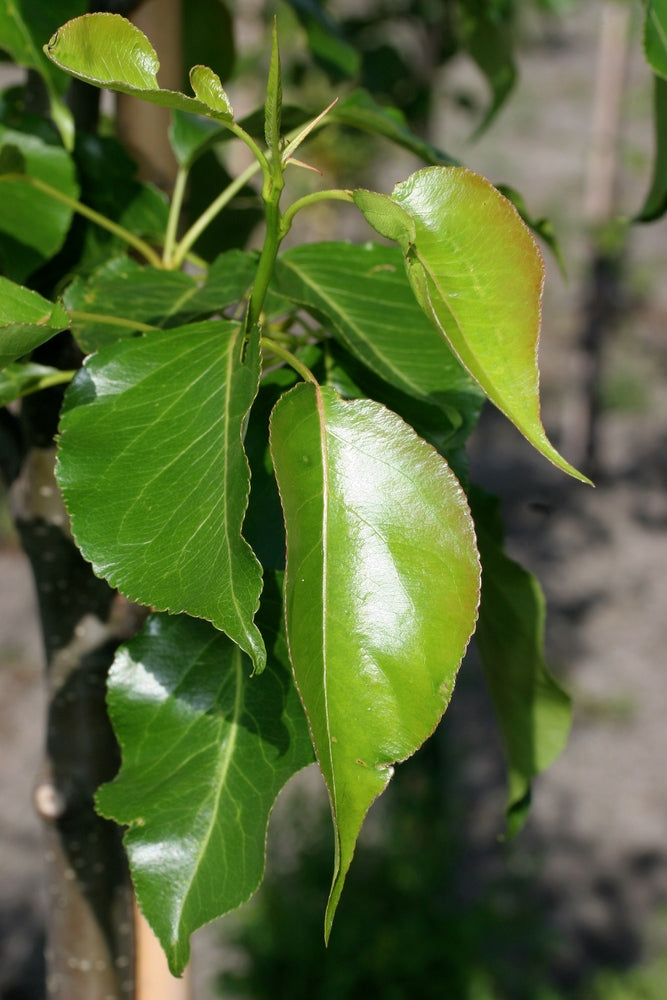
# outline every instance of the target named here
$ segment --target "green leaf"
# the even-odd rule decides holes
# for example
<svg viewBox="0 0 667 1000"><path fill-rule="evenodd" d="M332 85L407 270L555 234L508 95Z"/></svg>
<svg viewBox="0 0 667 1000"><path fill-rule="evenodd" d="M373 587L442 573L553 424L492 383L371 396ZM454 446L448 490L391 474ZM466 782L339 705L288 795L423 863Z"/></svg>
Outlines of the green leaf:
<svg viewBox="0 0 667 1000"><path fill-rule="evenodd" d="M159 60L150 42L138 28L120 15L107 13L95 13L76 18L59 28L43 49L55 64L72 75L93 85L136 96L156 105L211 117L219 121L231 121L233 117L230 104L215 73L207 67L194 67L191 83L197 87L195 99L179 92L160 89L157 79Z"/></svg>
<svg viewBox="0 0 667 1000"><path fill-rule="evenodd" d="M654 79L654 110L655 152L652 184L636 221L646 222L653 221L663 216L667 210L667 81L656 75Z"/></svg>
<svg viewBox="0 0 667 1000"><path fill-rule="evenodd" d="M259 374L258 334L254 334L246 345L240 325L219 320L169 330L157 331L105 347L90 357L67 391L60 428L60 447L57 473L78 546L98 574L131 599L161 611L184 612L208 620L232 638L252 658L256 671L262 671L266 654L254 620L261 589L261 567L240 533L249 493L249 470L242 443L242 429L257 389Z"/></svg>
<svg viewBox="0 0 667 1000"><path fill-rule="evenodd" d="M131 336L148 326L168 328L207 317L241 301L251 283L256 267L255 255L238 250L219 255L202 282L179 271L166 271L140 265L127 257L116 258L99 268L86 282L77 277L64 293L64 305L73 314L72 329L79 345L85 352L92 352L107 344Z"/></svg>
<svg viewBox="0 0 667 1000"><path fill-rule="evenodd" d="M70 323L69 317L60 304L50 302L34 291L20 286L0 276L0 369L22 357L50 339L57 333L69 327Z"/></svg>
<svg viewBox="0 0 667 1000"><path fill-rule="evenodd" d="M189 77L192 88L196 96L204 105L220 114L224 120L233 120L233 110L230 102L222 86L219 76L209 67L202 65L195 65L190 71Z"/></svg>
<svg viewBox="0 0 667 1000"><path fill-rule="evenodd" d="M73 375L73 371L64 371L48 366L29 362L10 364L0 372L0 406L6 405L14 400L31 394L53 385L68 383Z"/></svg>
<svg viewBox="0 0 667 1000"><path fill-rule="evenodd" d="M471 392L471 380L442 338L420 309L406 279L400 251L395 248L369 244L363 246L341 243L321 243L299 246L289 250L277 261L275 289L283 296L325 318L334 336L374 373L406 394L426 401L439 408L450 418L456 394Z"/></svg>
<svg viewBox="0 0 667 1000"><path fill-rule="evenodd" d="M389 783L395 762L408 758L434 730L449 701L458 667L475 623L479 590L479 568L471 518L462 490L443 459L394 414L372 401L345 402L331 389L303 383L281 397L271 419L271 446L287 529L286 622L291 662L331 801L336 835L335 870L324 930L327 938L362 822L370 805Z"/></svg>
<svg viewBox="0 0 667 1000"><path fill-rule="evenodd" d="M475 487L470 493L482 566L482 593L478 623L475 636L495 713L499 723L508 769L507 829L510 836L518 832L526 818L530 799L531 779L549 766L564 749L571 726L571 700L547 670L544 657L544 634L545 602L539 583L534 577L506 555L503 549L503 529L498 500Z"/></svg>
<svg viewBox="0 0 667 1000"><path fill-rule="evenodd" d="M372 227L382 236L399 243L404 252L413 244L416 238L416 228L414 220L411 215L407 212L390 196L361 189L353 191L354 202Z"/></svg>
<svg viewBox="0 0 667 1000"><path fill-rule="evenodd" d="M540 452L561 469L583 482L589 481L561 457L547 439L540 417L537 353L544 268L539 250L513 205L484 178L464 168L431 167L417 172L395 188L392 197L414 228L412 234L399 215L388 217L390 225L379 231L397 240L403 249L408 276L418 302L486 394ZM355 200L371 223L379 214L376 208L378 196L371 200L372 216L365 208L369 192L355 193Z"/></svg>
<svg viewBox="0 0 667 1000"><path fill-rule="evenodd" d="M51 115L59 130L65 147L71 151L74 143L74 122L70 111L61 96L67 88L69 81L67 75L62 73L45 57L41 47L44 39L50 36L59 24L84 12L86 8L85 0L0 0L0 48L7 52L17 64L38 72L44 81L49 96Z"/></svg>
<svg viewBox="0 0 667 1000"><path fill-rule="evenodd" d="M380 106L366 90L360 89L354 91L336 105L327 116L327 122L334 122L389 139L400 147L409 150L429 164L456 165L457 161L412 132L403 113L399 109Z"/></svg>
<svg viewBox="0 0 667 1000"><path fill-rule="evenodd" d="M46 193L37 189L11 171L0 176L0 196L2 207L0 214L0 234L4 234L12 242L7 246L3 246L4 240L0 236L0 250L5 274L17 281L23 281L61 248L71 225L74 210ZM3 158L5 172L17 164L16 151L20 155L24 173L48 184L70 198L77 199L79 192L73 160L64 148L46 142L39 137L10 129L0 124L0 145L14 147L9 159ZM14 249L18 243L24 252L17 254Z"/></svg>
<svg viewBox="0 0 667 1000"><path fill-rule="evenodd" d="M667 80L667 5L664 0L649 0L647 7L644 30L644 48L647 61L655 73L663 79Z"/></svg>
<svg viewBox="0 0 667 1000"><path fill-rule="evenodd" d="M360 54L345 41L338 25L316 0L287 0L293 9L306 32L309 48L316 61L336 80L357 75L360 65Z"/></svg>
<svg viewBox="0 0 667 1000"><path fill-rule="evenodd" d="M290 777L313 760L307 725L288 670L283 638L273 639L268 668L260 678L248 679L248 662L236 646L207 623L183 616L152 616L141 633L118 651L109 676L109 712L122 750L123 765L115 781L102 787L96 795L99 812L128 827L125 842L139 905L163 946L173 975L181 975L189 959L191 933L199 927L247 901L263 879L267 824L276 796ZM279 604L273 610L279 621Z"/></svg>
<svg viewBox="0 0 667 1000"><path fill-rule="evenodd" d="M277 22L274 17L272 33L272 42L270 63L267 86L267 93L265 105L265 124L264 131L266 144L272 155L273 163L278 164L280 159L281 151L281 126L282 90L280 56L278 42Z"/></svg>
<svg viewBox="0 0 667 1000"><path fill-rule="evenodd" d="M479 418L485 398L478 386L470 380L469 391L447 393L447 405L437 405L401 392L378 377L368 368L362 365L340 345L335 343L327 343L326 384L331 385L344 399L371 398L389 408L414 428L418 435L431 444L446 460L461 483L467 482L468 462L465 446L468 438Z"/></svg>

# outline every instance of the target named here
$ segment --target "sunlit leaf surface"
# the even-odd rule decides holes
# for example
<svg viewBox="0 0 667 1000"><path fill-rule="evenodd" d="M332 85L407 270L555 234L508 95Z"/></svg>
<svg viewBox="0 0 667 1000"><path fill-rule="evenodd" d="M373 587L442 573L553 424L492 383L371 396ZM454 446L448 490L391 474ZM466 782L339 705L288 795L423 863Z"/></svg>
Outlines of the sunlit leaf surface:
<svg viewBox="0 0 667 1000"><path fill-rule="evenodd" d="M79 548L97 572L130 598L159 610L182 611L211 621L242 647L261 671L265 657L261 636L253 622L261 588L261 567L241 534L249 487L249 470L242 443L242 427L257 390L259 367L257 336L246 345L239 324L212 321L118 342L91 356L68 390L60 426L58 477Z"/></svg>
<svg viewBox="0 0 667 1000"><path fill-rule="evenodd" d="M122 750L123 766L117 778L97 793L99 811L128 827L125 842L140 906L165 950L172 972L180 974L189 960L189 937L196 928L245 902L257 889L264 872L266 827L275 798L287 780L314 758L305 720L290 674L283 638L266 633L270 664L261 677L250 678L250 663L233 643L207 623L182 616L155 615L140 634L118 652L109 677L109 711ZM269 611L273 624L279 629L280 603Z"/></svg>
<svg viewBox="0 0 667 1000"><path fill-rule="evenodd" d="M541 301L544 270L541 256L532 236L512 204L485 179L465 168L430 167L419 171L395 188L391 197L361 191L354 197L367 218L382 234L400 242L411 284L417 301L488 396L544 456L577 479L588 480L563 459L547 439L540 416L537 350L541 316Z"/></svg>
<svg viewBox="0 0 667 1000"><path fill-rule="evenodd" d="M161 89L157 80L159 61L153 46L139 28L118 14L94 13L72 19L58 29L44 47L44 51L55 64L74 76L91 84L139 97L151 103L177 110L205 115L221 121L232 121L231 107L216 74L207 67L196 66L192 83L196 90L197 97L187 96L179 92Z"/></svg>
<svg viewBox="0 0 667 1000"><path fill-rule="evenodd" d="M287 533L286 620L289 649L298 688L306 710L318 758L329 792L336 831L336 862L326 921L328 936L359 831L368 808L390 781L394 763L411 755L434 730L451 697L456 673L475 622L479 590L479 567L471 519L463 492L443 459L394 414L370 400L343 401L334 390L301 383L278 401L271 420L271 447L284 510Z"/></svg>

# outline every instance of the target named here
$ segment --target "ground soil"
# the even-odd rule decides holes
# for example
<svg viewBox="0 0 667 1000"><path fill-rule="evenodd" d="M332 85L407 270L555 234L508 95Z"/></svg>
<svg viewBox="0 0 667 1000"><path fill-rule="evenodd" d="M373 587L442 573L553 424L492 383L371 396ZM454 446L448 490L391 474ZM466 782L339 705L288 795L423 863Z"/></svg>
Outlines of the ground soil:
<svg viewBox="0 0 667 1000"><path fill-rule="evenodd" d="M471 446L473 475L502 498L511 553L540 577L548 598L547 644L551 666L575 696L575 721L570 745L559 761L536 784L532 817L522 839L523 858L539 858L538 886L559 941L553 961L557 981L566 986L601 964L627 965L648 955L660 912L667 902L667 737L666 626L667 588L667 287L667 223L663 221L632 233L622 271L624 312L605 342L601 385L607 406L598 425L597 487L595 491L568 480L541 460L506 422L492 411L485 413ZM567 285L549 256L542 350L545 424L557 444L562 439L576 462L585 428L570 418L578 406L582 357L578 348L590 247L582 211L600 3L589 2L567 17L565 27L533 25L527 32L520 87L513 103L479 144L467 147L463 140L470 122L449 98L436 125L444 146L495 181L505 181L522 191L534 213L553 216L571 270ZM42 655L29 570L16 544L9 541L0 554L0 794L4 809L0 831L0 998L34 1000L41 997L42 853L40 828L30 798L40 768L44 707ZM491 753L483 708L475 707L474 685L462 685L452 709L452 727L468 756L464 768L469 785L470 862L482 877L498 863L494 851L503 797L495 745ZM640 55L631 64L625 92L618 205L626 214L638 209L650 173L649 79ZM444 84L480 94L479 80L462 64ZM197 1000L209 1000L209 987L198 986Z"/></svg>

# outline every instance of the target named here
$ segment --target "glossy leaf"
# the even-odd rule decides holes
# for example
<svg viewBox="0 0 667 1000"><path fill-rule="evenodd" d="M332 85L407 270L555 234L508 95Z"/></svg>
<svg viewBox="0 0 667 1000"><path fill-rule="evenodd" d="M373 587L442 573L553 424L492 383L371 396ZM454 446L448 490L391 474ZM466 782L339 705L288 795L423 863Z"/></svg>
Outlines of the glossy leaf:
<svg viewBox="0 0 667 1000"><path fill-rule="evenodd" d="M45 56L42 50L43 40L49 37L59 24L84 12L87 6L84 0L0 0L0 48L10 54L13 60L20 65L39 73L43 80L49 96L51 115L60 132L64 145L71 150L74 144L74 124L71 112L62 98L69 82L68 76L60 72Z"/></svg>
<svg viewBox="0 0 667 1000"><path fill-rule="evenodd" d="M404 115L396 108L384 107L377 103L367 91L358 88L338 103L327 116L327 121L334 122L389 139L397 145L410 151L427 163L432 164L455 165L455 160L411 131Z"/></svg>
<svg viewBox="0 0 667 1000"><path fill-rule="evenodd" d="M546 458L579 480L589 481L561 457L547 439L540 417L537 355L544 270L539 250L513 205L482 177L465 168L430 167L416 173L395 188L391 198L369 192L355 193L355 200L375 229L402 245L409 280L419 304L490 399Z"/></svg>
<svg viewBox="0 0 667 1000"><path fill-rule="evenodd" d="M644 31L644 48L647 61L655 73L663 79L667 80L667 5L664 0L648 0Z"/></svg>
<svg viewBox="0 0 667 1000"><path fill-rule="evenodd" d="M298 246L287 251L278 262L275 287L281 295L322 316L336 338L373 372L400 391L439 407L450 420L457 395L471 392L471 379L419 307L406 279L400 251L395 248L369 244L363 246L341 243L321 243Z"/></svg>
<svg viewBox="0 0 667 1000"><path fill-rule="evenodd" d="M69 327L69 317L61 305L50 302L34 291L23 287L0 276L0 369L26 355L59 332Z"/></svg>
<svg viewBox="0 0 667 1000"><path fill-rule="evenodd" d="M256 267L255 255L239 251L231 251L218 257L202 282L182 272L143 267L127 257L113 259L99 269L86 281L76 278L66 290L63 301L73 315L73 332L81 348L87 352L95 351L104 345L133 335L147 325L166 328L176 326L217 313L242 299L251 283Z"/></svg>
<svg viewBox="0 0 667 1000"><path fill-rule="evenodd" d="M527 817L532 778L550 766L566 745L571 725L571 704L569 698L547 669L544 656L545 601L538 580L505 554L503 547L503 529L498 500L476 488L470 493L483 572L480 611L475 637L496 716L499 723L508 769L507 829L510 836L518 832Z"/></svg>
<svg viewBox="0 0 667 1000"><path fill-rule="evenodd" d="M73 19L57 30L43 50L55 64L72 75L93 85L136 96L160 106L208 116L220 121L231 121L233 116L230 104L216 74L208 67L193 67L191 82L196 94L194 98L175 91L160 89L157 79L159 60L150 42L138 28L120 15L108 13L94 13Z"/></svg>
<svg viewBox="0 0 667 1000"><path fill-rule="evenodd" d="M285 516L287 543L285 610L288 642L293 669L331 801L336 833L335 870L324 930L327 938L362 822L370 805L389 783L395 763L411 755L434 730L451 697L455 677L475 621L479 590L479 568L471 519L463 492L443 459L392 412L369 400L344 402L333 390L308 383L297 386L278 401L271 419L271 448Z"/></svg>
<svg viewBox="0 0 667 1000"><path fill-rule="evenodd" d="M650 189L636 221L649 222L662 217L667 210L667 81L656 75L654 79L654 115L655 147L653 173L653 177Z"/></svg>
<svg viewBox="0 0 667 1000"><path fill-rule="evenodd" d="M283 638L272 639L269 666L261 677L249 679L249 663L233 643L207 623L184 616L152 616L141 633L118 651L109 676L108 708L122 751L123 765L115 781L98 790L97 805L102 814L128 826L125 842L139 905L163 946L172 974L181 975L190 957L189 937L195 929L243 903L254 893L263 878L267 822L275 800L286 780L313 760L307 725L289 671Z"/></svg>
<svg viewBox="0 0 667 1000"><path fill-rule="evenodd" d="M258 336L254 335L246 346L238 324L212 321L118 342L90 357L68 390L61 421L58 478L79 548L98 573L130 598L161 611L184 612L210 621L234 640L252 659L256 670L264 669L265 651L254 620L261 589L261 568L240 532L249 492L249 470L242 444L242 428L257 390L259 374Z"/></svg>
<svg viewBox="0 0 667 1000"><path fill-rule="evenodd" d="M467 482L468 462L465 446L468 437L479 419L485 398L482 392L471 379L470 391L448 394L449 406L445 408L401 392L378 377L337 343L327 344L327 357L324 380L346 399L367 398L373 399L395 412L444 457L462 484Z"/></svg>
<svg viewBox="0 0 667 1000"><path fill-rule="evenodd" d="M14 172L11 157L4 159L6 173L0 175L0 196L2 207L0 214L0 252L3 258L3 269L6 276L21 282L62 247L73 217L73 210L47 193L33 187ZM70 198L78 198L79 191L73 162L67 151L36 136L13 130L0 124L0 146L8 146L17 151L22 167L20 171L48 184ZM7 247L3 246L2 233L12 241Z"/></svg>

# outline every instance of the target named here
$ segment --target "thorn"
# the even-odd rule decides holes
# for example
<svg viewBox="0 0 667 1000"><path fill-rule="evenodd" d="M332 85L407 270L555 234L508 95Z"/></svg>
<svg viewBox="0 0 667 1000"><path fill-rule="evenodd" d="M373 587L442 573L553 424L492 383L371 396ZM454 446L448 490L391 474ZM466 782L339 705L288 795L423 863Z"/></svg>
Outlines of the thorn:
<svg viewBox="0 0 667 1000"><path fill-rule="evenodd" d="M323 172L318 168L293 157L289 157L285 162L286 167L289 164L293 164L302 168L316 173L321 176L323 176Z"/></svg>

